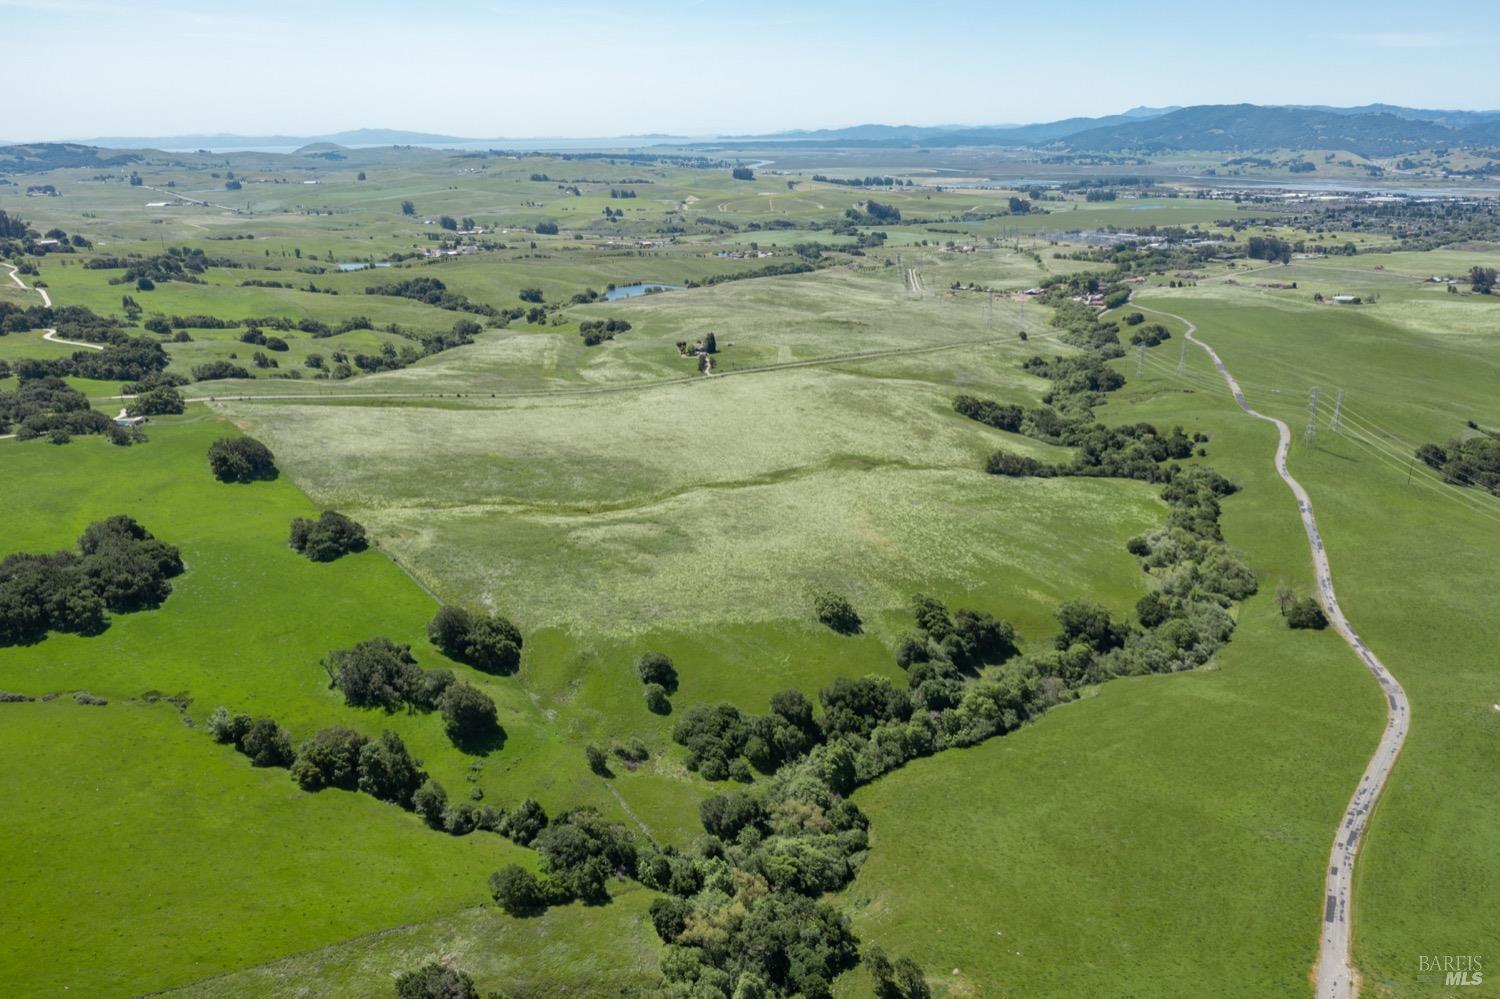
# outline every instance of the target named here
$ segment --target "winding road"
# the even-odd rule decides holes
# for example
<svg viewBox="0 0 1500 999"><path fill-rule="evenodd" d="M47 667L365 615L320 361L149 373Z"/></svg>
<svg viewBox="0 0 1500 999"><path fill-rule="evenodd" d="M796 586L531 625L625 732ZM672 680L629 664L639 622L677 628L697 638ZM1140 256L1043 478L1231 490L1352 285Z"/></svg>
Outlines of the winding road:
<svg viewBox="0 0 1500 999"><path fill-rule="evenodd" d="M49 293L45 287L35 286L28 288L20 278L16 267L8 263L3 265L9 270L10 279L21 289L35 291L41 296L45 307L51 308L52 304ZM56 329L49 328L43 331L43 339L47 341L72 346L98 351L102 351L104 347L100 345L86 342L63 339L57 335Z"/></svg>
<svg viewBox="0 0 1500 999"><path fill-rule="evenodd" d="M1308 538L1317 580L1318 598L1331 624L1380 684L1386 696L1388 720L1384 732L1336 831L1326 878L1320 945L1316 969L1316 999L1351 999L1359 992L1350 961L1352 930L1352 878L1360 843L1379 793L1384 789L1407 735L1410 719L1409 703L1401 685L1364 642L1342 612L1335 593L1331 568L1308 493L1288 470L1287 460L1292 434L1286 422L1259 412L1248 405L1243 391L1215 350L1196 336L1197 326L1181 316L1137 305L1144 310L1178 320L1187 327L1186 339L1204 350L1226 382L1239 408L1249 416L1275 424L1280 437L1274 461L1277 472L1293 493Z"/></svg>

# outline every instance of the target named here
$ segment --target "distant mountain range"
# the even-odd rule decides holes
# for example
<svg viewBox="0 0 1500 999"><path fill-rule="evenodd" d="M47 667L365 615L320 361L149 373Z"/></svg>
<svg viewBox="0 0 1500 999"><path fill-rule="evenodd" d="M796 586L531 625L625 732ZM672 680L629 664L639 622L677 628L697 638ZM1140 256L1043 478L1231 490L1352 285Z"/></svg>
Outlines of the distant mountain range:
<svg viewBox="0 0 1500 999"><path fill-rule="evenodd" d="M1246 104L1189 107L1145 121L1093 128L1066 136L1064 143L1070 151L1095 152L1134 150L1149 153L1180 150L1236 151L1279 148L1347 150L1364 156L1384 156L1444 146L1492 146L1500 144L1500 112L1427 112L1414 109L1369 108L1329 109L1260 106ZM1428 119L1424 114L1441 115L1443 120Z"/></svg>
<svg viewBox="0 0 1500 999"><path fill-rule="evenodd" d="M868 124L836 129L803 130L751 135L694 137L657 134L597 138L480 139L433 133L368 128L313 136L209 134L145 137L103 137L75 140L78 145L122 149L298 149L309 146L455 145L488 143L514 148L563 150L637 148L647 144L733 148L782 145L870 148L959 147L1036 148L1086 153L1122 152L1155 153L1191 150L1223 152L1277 149L1338 149L1368 156L1385 156L1444 146L1500 148L1500 111L1418 109L1385 104L1341 108L1321 105L1269 106L1239 104L1133 108L1120 114L1017 125L974 126L958 124L927 126Z"/></svg>
<svg viewBox="0 0 1500 999"><path fill-rule="evenodd" d="M343 146L452 144L479 140L432 133L397 130L364 128L323 135L306 136L272 135L249 136L229 133L197 134L145 137L106 136L71 140L80 144L113 148L143 149L169 147L175 149L198 148L220 149L238 147L297 147L318 143L331 143Z"/></svg>
<svg viewBox="0 0 1500 999"><path fill-rule="evenodd" d="M1158 117L1176 111L1178 107L1136 107L1121 114L1099 117L1078 117L1043 123L978 126L956 124L933 126L896 126L869 124L837 129L799 130L759 135L724 136L725 140L747 140L760 142L782 140L840 143L844 142L918 145L991 144L1025 145L1053 140L1092 128L1122 124ZM980 140L975 142L954 142L955 138ZM986 140L1002 139L1006 140L1003 144Z"/></svg>

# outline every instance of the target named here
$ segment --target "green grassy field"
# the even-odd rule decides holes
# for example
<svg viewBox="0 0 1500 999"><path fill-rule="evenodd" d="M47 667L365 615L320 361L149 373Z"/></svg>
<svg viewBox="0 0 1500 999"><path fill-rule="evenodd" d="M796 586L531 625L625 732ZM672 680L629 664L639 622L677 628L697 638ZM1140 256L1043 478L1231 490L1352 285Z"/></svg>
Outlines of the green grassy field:
<svg viewBox="0 0 1500 999"><path fill-rule="evenodd" d="M512 920L487 903L488 871L536 857L489 833L454 839L362 794L300 792L282 770L258 770L201 731L215 706L274 716L300 740L324 725L395 729L455 798L477 787L488 804L537 797L550 813L588 804L660 841L686 845L700 832L698 801L719 789L689 771L666 718L647 712L632 664L644 649L670 652L682 674L673 708L722 699L761 713L771 693L875 672L901 682L892 654L917 591L1014 621L1027 649L1049 644L1058 603L1083 596L1125 616L1149 584L1124 542L1167 517L1155 487L1115 479L987 477L981 466L997 446L1056 462L1065 451L966 421L950 408L958 391L1035 406L1049 386L1018 369L1028 355L1066 353L1044 312L1006 293L1102 264L1065 259L1073 230L1211 224L1253 209L1188 197L1046 202L1047 215L1002 215L1009 190L945 188L924 164L901 166L920 186L873 192L812 181L801 152L747 182L680 165L378 151L341 161L253 154L139 163L146 187L56 170L63 198L26 199L0 186L0 207L93 239L93 251L40 260L53 299L117 315L128 292L151 314L350 319L442 332L467 314L364 290L417 275L501 309L535 286L549 303L634 280L684 284L799 259L794 244L844 242L825 227L868 196L898 205L909 222L861 255L829 254L823 269L566 308L542 326L519 321L395 372L315 381L306 356L410 342L379 329L319 338L293 331L277 370L184 390L216 401L151 423L143 446L0 441L0 475L14 484L0 554L68 547L89 521L126 512L181 549L188 568L161 609L117 617L105 633L0 650L0 687L56 700L0 705L0 749L19 777L0 820L0 983L8 995L382 995L399 972L433 958L451 960L489 987L545 996L607 994L656 981L658 949L645 888L615 881L613 903ZM1178 338L1113 363L1128 379L1097 416L1208 432L1208 462L1245 487L1224 503L1223 531L1256 570L1261 593L1240 606L1234 640L1206 670L1111 682L1008 737L912 763L858 792L873 846L857 879L836 898L864 940L917 958L939 995L1276 996L1305 992L1316 948L1323 869L1336 825L1384 720L1379 690L1335 635L1287 631L1271 599L1278 584L1311 589L1311 566L1292 498L1271 468L1274 431L1241 415L1211 367ZM1316 503L1345 610L1411 695L1412 734L1366 843L1355 900L1355 958L1371 995L1418 996L1417 955L1494 952L1500 815L1487 788L1500 722L1490 670L1500 502L1440 483L1408 460L1414 446L1499 422L1500 303L1425 282L1494 258L1485 247L1205 268L1190 288L1153 277L1139 300L1193 319L1262 409L1301 427L1314 383L1325 401L1323 431L1291 461ZM449 667L496 699L506 739L483 756L454 749L435 715L351 710L328 688L321 657L374 634L410 643L424 668ZM489 608L515 618L528 639L519 675L493 678L445 660L424 638L438 599ZM237 264L137 294L83 260L187 244ZM367 525L377 546L330 564L311 564L286 547L289 520L331 507ZM226 487L208 475L207 443L243 430L271 444L283 473L276 482ZM342 274L334 265L434 250L442 214L474 218L497 249ZM192 330L193 342L167 345L174 371L255 351L232 330ZM607 781L588 772L582 745L639 737L652 759ZM847 594L865 620L862 634L844 638L815 622L810 597L825 586ZM0 361L71 354L34 332L0 337ZM675 348L711 330L720 344L711 378ZM633 324L613 341L585 348L577 324L609 317ZM146 206L171 191L240 208ZM104 410L119 384L73 381ZM1342 387L1344 434L1329 432L1326 407ZM1364 295L1359 307L1314 304L1313 293ZM839 996L869 994L859 969L837 982ZM243 279L287 280L293 289L239 287ZM1389 237L1330 233L1369 248ZM871 172L855 156L834 175ZM74 704L84 688L110 704Z"/></svg>
<svg viewBox="0 0 1500 999"><path fill-rule="evenodd" d="M87 438L60 450L41 443L2 442L7 470L38 485L18 501L6 551L65 548L89 521L127 512L181 549L188 568L161 609L117 617L96 639L62 635L3 653L6 689L37 695L65 692L57 703L8 704L0 744L29 777L15 788L17 807L6 810L6 938L15 942L0 966L0 979L35 995L66 985L94 994L134 994L321 947L352 936L441 916L485 900L484 877L509 857L529 863L533 855L489 834L457 839L428 830L414 817L362 795L300 792L281 770L260 771L182 721L201 720L217 705L274 717L301 739L322 725L345 724L370 734L394 729L456 797L477 785L499 805L533 794L554 810L586 802L617 810L618 804L516 684L443 661L425 642L422 626L437 605L376 550L324 565L308 562L285 547L289 519L313 509L287 480L231 487L213 481L203 455L208 442L233 428L202 415L153 422L151 443L121 450ZM437 717L346 709L318 665L326 651L378 634L414 643L423 666L452 668L483 687L499 703L506 745L482 758L451 747ZM152 691L191 699L183 720L169 706L139 703ZM80 688L112 700L105 708L74 705L69 695ZM109 828L108 849L100 851L99 828ZM80 910L78 892L97 900Z"/></svg>
<svg viewBox="0 0 1500 999"><path fill-rule="evenodd" d="M1423 468L1410 469L1409 453L1418 443L1456 436L1467 418L1493 422L1494 386L1500 376L1499 302L1438 299L1451 310L1448 324L1435 333L1406 323L1421 288L1392 288L1384 275L1354 286L1382 288L1377 305L1339 312L1306 304L1279 303L1272 316L1231 294L1162 296L1163 306L1191 317L1253 394L1252 403L1297 425L1306 422L1307 391L1318 383L1325 399L1338 387L1346 388L1345 434L1320 433L1317 444L1294 455L1295 473L1315 498L1345 610L1405 686L1412 703L1413 725L1391 786L1382 800L1361 857L1355 902L1355 959L1370 986L1397 995L1416 994L1417 955L1430 952L1487 953L1500 943L1485 901L1500 883L1500 815L1491 796L1470 792L1487 780L1486 750L1500 734L1494 686L1483 663L1497 636L1491 601L1500 505L1435 481Z"/></svg>

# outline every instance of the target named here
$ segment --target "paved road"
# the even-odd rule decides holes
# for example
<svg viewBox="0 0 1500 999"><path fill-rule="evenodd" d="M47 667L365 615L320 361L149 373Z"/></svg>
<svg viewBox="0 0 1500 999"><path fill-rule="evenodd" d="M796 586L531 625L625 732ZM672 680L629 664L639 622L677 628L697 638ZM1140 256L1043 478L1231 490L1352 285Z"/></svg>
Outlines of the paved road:
<svg viewBox="0 0 1500 999"><path fill-rule="evenodd" d="M1309 542L1318 585L1318 599L1334 629L1354 651L1381 686L1387 698L1388 724L1336 831L1325 881L1321 939L1316 970L1316 999L1351 999L1359 992L1350 961L1352 914L1350 907L1353 871L1362 838L1375 803L1388 780L1407 734L1410 720L1409 704L1403 688L1360 637L1341 610L1334 589L1331 569L1308 493L1288 471L1287 458L1291 441L1291 430L1284 421L1262 414L1249 406L1241 388L1212 347L1195 337L1197 326L1180 316L1139 306L1144 309L1179 320L1187 326L1186 339L1204 350L1226 382L1238 406L1248 415L1275 424L1280 436L1275 458L1276 471L1294 494Z"/></svg>
<svg viewBox="0 0 1500 999"><path fill-rule="evenodd" d="M186 203L204 207L212 207L219 208L234 214L243 214L244 210L230 206L192 198L178 193L172 190L156 188L149 185L142 185L146 189L170 197L175 198Z"/></svg>

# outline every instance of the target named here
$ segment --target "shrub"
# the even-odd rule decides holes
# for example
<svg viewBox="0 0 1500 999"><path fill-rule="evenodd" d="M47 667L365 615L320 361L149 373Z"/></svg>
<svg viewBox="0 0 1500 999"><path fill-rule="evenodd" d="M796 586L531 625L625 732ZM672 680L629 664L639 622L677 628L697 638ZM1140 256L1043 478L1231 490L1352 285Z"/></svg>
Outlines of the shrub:
<svg viewBox="0 0 1500 999"><path fill-rule="evenodd" d="M636 738L625 744L615 743L611 749L612 754L624 761L629 765L638 765L646 761L650 757L649 749L640 739Z"/></svg>
<svg viewBox="0 0 1500 999"><path fill-rule="evenodd" d="M646 652L641 655L636 664L637 673L642 683L659 685L668 693L676 692L678 682L678 675L671 658L665 654L658 652Z"/></svg>
<svg viewBox="0 0 1500 999"><path fill-rule="evenodd" d="M415 791L428 779L421 767L421 762L410 755L399 736L389 731L383 731L379 738L364 744L359 753L359 773L357 785L359 789L379 799L395 803L404 808L411 808Z"/></svg>
<svg viewBox="0 0 1500 999"><path fill-rule="evenodd" d="M446 967L436 962L431 962L417 969L405 972L396 979L395 989L398 999L480 999L480 995L471 977L461 970Z"/></svg>
<svg viewBox="0 0 1500 999"><path fill-rule="evenodd" d="M325 562L334 560L346 554L362 551L367 547L366 533L362 526L346 516L334 511L324 511L316 521L299 518L293 519L290 535L290 547L314 561Z"/></svg>
<svg viewBox="0 0 1500 999"><path fill-rule="evenodd" d="M1040 462L1028 456L1016 455L1006 451L998 450L990 455L986 462L985 470L988 474L1012 477L1035 477L1046 474L1046 467Z"/></svg>
<svg viewBox="0 0 1500 999"><path fill-rule="evenodd" d="M433 828L442 828L444 812L447 806L447 794L441 784L429 777L417 788L412 797L412 809L428 823Z"/></svg>
<svg viewBox="0 0 1500 999"><path fill-rule="evenodd" d="M248 715L231 715L227 708L220 706L211 714L207 722L209 732L216 742L223 744L238 743L252 722Z"/></svg>
<svg viewBox="0 0 1500 999"><path fill-rule="evenodd" d="M850 635L858 633L862 625L861 619L849 601L841 595L827 591L821 591L813 596L814 609L819 621L839 634Z"/></svg>
<svg viewBox="0 0 1500 999"><path fill-rule="evenodd" d="M477 828L479 823L479 812L474 806L467 803L446 805L442 814L441 826L443 830L451 835L460 836L469 834Z"/></svg>
<svg viewBox="0 0 1500 999"><path fill-rule="evenodd" d="M515 863L494 872L490 877L489 882L492 895L497 903L511 916L522 916L532 914L545 908L545 896L538 880L533 873Z"/></svg>
<svg viewBox="0 0 1500 999"><path fill-rule="evenodd" d="M479 742L493 733L497 729L498 718L495 704L489 696L471 684L459 682L447 687L438 700L438 705L444 720L445 729L451 740L460 745Z"/></svg>
<svg viewBox="0 0 1500 999"><path fill-rule="evenodd" d="M600 747L592 743L585 746L585 752L586 760L590 770L597 775L605 777L614 776L609 769L607 753Z"/></svg>
<svg viewBox="0 0 1500 999"><path fill-rule="evenodd" d="M247 483L259 480L274 480L278 474L272 453L262 442L250 437L217 438L209 447L208 458L213 473L219 481L227 483Z"/></svg>
<svg viewBox="0 0 1500 999"><path fill-rule="evenodd" d="M648 683L644 689L644 697L647 708L653 713L660 715L665 715L671 712L672 707L665 687L656 683Z"/></svg>
<svg viewBox="0 0 1500 999"><path fill-rule="evenodd" d="M224 360L217 360L193 367L192 372L194 381L201 381L232 379L247 379L251 377L249 371L243 367Z"/></svg>
<svg viewBox="0 0 1500 999"><path fill-rule="evenodd" d="M263 717L252 721L237 743L239 750L249 757L253 766L262 767L286 767L292 765L294 754L290 735L271 718Z"/></svg>
<svg viewBox="0 0 1500 999"><path fill-rule="evenodd" d="M550 824L543 807L533 799L527 798L514 808L507 811L501 820L497 831L519 845L527 846Z"/></svg>
<svg viewBox="0 0 1500 999"><path fill-rule="evenodd" d="M300 747L291 769L291 776L304 790L313 791L326 787L354 790L358 786L360 753L369 740L361 734L345 727L334 727L320 730Z"/></svg>
<svg viewBox="0 0 1500 999"><path fill-rule="evenodd" d="M1321 607L1313 597L1309 596L1300 599L1288 606L1284 613L1288 626L1295 629L1323 630L1329 623Z"/></svg>

